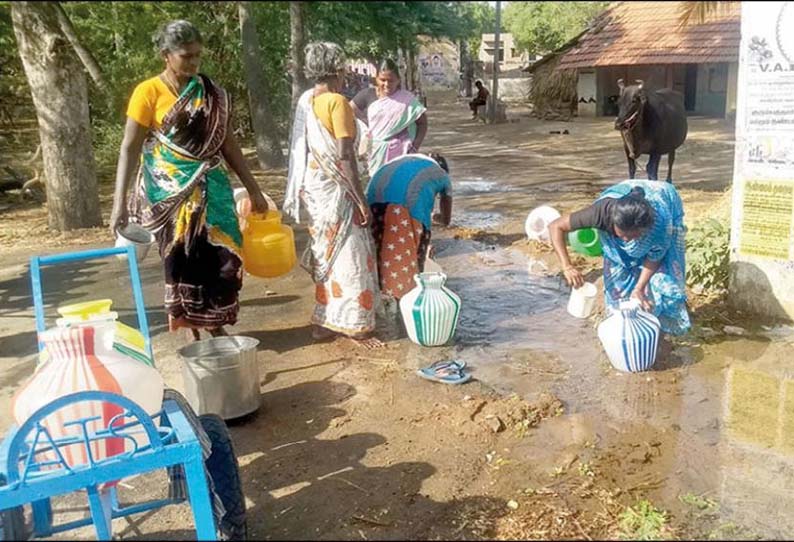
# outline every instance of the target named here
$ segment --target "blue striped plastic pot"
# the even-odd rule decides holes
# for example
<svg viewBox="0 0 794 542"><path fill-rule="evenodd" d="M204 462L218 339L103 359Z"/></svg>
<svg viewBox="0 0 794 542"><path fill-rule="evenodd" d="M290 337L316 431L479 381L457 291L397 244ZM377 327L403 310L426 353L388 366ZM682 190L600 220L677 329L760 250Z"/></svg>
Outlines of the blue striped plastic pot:
<svg viewBox="0 0 794 542"><path fill-rule="evenodd" d="M649 370L655 362L660 334L660 324L657 318L653 315L640 309L638 300L620 302L619 309L598 326L598 335L611 363L616 369L626 372L639 372Z"/></svg>
<svg viewBox="0 0 794 542"><path fill-rule="evenodd" d="M444 286L447 276L443 273L427 272L413 276L417 286L400 299L400 309L405 326L411 341L422 346L441 346L450 341L454 335L459 317L461 301L457 295Z"/></svg>

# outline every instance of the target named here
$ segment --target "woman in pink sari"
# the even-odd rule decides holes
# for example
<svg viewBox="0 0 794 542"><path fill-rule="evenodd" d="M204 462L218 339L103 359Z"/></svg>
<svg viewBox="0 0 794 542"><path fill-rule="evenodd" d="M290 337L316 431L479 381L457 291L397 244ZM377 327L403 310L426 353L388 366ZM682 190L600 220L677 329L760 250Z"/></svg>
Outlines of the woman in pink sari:
<svg viewBox="0 0 794 542"><path fill-rule="evenodd" d="M411 153L417 153L427 133L426 108L421 104L416 96L410 92L400 89L400 74L396 63L390 59L385 59L379 67L376 82L377 100L367 107L369 134L371 142L368 163L368 169L370 177L374 176L377 170L392 159Z"/></svg>

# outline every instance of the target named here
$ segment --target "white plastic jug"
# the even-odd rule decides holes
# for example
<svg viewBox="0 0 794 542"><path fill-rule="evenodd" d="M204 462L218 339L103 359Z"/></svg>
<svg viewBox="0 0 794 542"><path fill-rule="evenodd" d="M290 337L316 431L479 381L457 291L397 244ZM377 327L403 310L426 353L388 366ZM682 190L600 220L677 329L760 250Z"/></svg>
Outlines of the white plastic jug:
<svg viewBox="0 0 794 542"><path fill-rule="evenodd" d="M530 240L537 240L547 242L549 241L548 225L562 215L555 208L545 205L536 208L530 212L525 222L525 230L527 235Z"/></svg>
<svg viewBox="0 0 794 542"><path fill-rule="evenodd" d="M598 335L613 367L623 372L637 372L649 370L655 362L660 334L660 323L655 316L641 309L639 302L635 299L621 302L618 310L614 311L612 315L601 323L598 328Z"/></svg>
<svg viewBox="0 0 794 542"><path fill-rule="evenodd" d="M597 293L597 289L595 285L589 282L585 282L580 288L572 288L567 308L568 313L577 318L587 318L591 315L594 305Z"/></svg>
<svg viewBox="0 0 794 542"><path fill-rule="evenodd" d="M400 309L405 326L411 341L422 346L440 346L446 344L454 335L459 317L461 301L459 297L444 286L447 276L442 273L426 272L413 276L417 286L400 299Z"/></svg>

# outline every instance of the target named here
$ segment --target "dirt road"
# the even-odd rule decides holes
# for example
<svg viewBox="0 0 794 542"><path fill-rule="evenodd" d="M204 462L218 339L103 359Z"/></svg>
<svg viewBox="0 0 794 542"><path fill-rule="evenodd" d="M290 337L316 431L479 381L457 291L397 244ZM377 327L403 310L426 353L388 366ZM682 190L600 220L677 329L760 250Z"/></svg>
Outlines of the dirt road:
<svg viewBox="0 0 794 542"><path fill-rule="evenodd" d="M515 122L489 127L469 120L464 101L430 95L431 126L425 150L442 152L450 162L455 194L452 228L433 232L439 261L464 304L454 346L426 350L411 344L384 320L379 327L388 347L368 352L346 341L313 345L307 324L313 300L310 278L299 269L278 280L245 279L241 318L233 332L259 338L263 406L258 415L231 427L247 496L250 535L267 539L348 539L597 538L637 535L637 528L656 525L656 535L709 538L783 536L794 527L790 515L794 437L794 388L785 352L792 340L790 329L765 329L731 313L706 321L695 313L696 329L646 375L618 375L604 359L591 322L575 321L564 312L568 293L547 250L526 242L522 223L533 206L549 202L564 212L591 201L600 189L626 176L619 136L608 119L538 122L516 107L508 113ZM100 229L64 239L46 235L42 209L13 206L4 212L0 272L0 429L8 426L10 396L31 372L35 340L26 264L29 254L108 245L111 237ZM725 192L732 173L732 128L721 121L691 118L688 142L678 153L674 178L685 202L689 222L726 208ZM125 292L125 274L116 261L45 274L49 306L96 297L96 290ZM176 351L188 338L166 333L159 262L154 250L143 264L143 277L158 366L171 387L183 388ZM121 538L176 539L192 536L189 510L177 507L114 525ZM421 364L453 356L468 361L478 380L455 389L421 380L412 373ZM131 480L121 499L134 500L166 492L162 477ZM283 171L258 174L261 184L280 202L284 185ZM634 516L625 510L645 498L667 515L647 509ZM132 296L121 295L113 307L129 320ZM307 241L303 225L296 230L299 251ZM592 277L598 277L598 262L588 262Z"/></svg>

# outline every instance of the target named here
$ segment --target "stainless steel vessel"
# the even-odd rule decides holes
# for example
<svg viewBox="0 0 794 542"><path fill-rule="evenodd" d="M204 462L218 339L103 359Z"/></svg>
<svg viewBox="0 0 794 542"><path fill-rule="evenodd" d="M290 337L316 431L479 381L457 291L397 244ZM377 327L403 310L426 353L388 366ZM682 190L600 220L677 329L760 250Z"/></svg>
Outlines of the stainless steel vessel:
<svg viewBox="0 0 794 542"><path fill-rule="evenodd" d="M242 336L228 336L211 338L195 342L178 350L178 354L184 363L182 369L186 398L198 415L209 413L217 414L225 420L239 417L256 411L261 404L259 368L256 349L259 343L258 339Z"/></svg>

